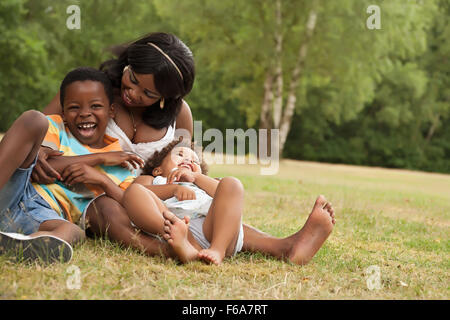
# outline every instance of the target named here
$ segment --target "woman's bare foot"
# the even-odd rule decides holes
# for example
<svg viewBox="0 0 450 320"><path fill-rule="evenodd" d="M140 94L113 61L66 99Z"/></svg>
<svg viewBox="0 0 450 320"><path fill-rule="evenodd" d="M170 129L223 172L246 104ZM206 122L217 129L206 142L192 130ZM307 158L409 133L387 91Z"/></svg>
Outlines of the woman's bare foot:
<svg viewBox="0 0 450 320"><path fill-rule="evenodd" d="M312 211L309 216L303 228L293 235L286 239L292 243L288 252L287 257L293 263L301 265L307 264L317 252L331 233L335 222L334 210L329 202L322 195L317 198Z"/></svg>
<svg viewBox="0 0 450 320"><path fill-rule="evenodd" d="M217 250L209 248L210 249L204 249L200 251L199 250L198 256L200 259L206 261L204 262L212 263L218 265L220 265L224 258L224 254Z"/></svg>
<svg viewBox="0 0 450 320"><path fill-rule="evenodd" d="M163 211L163 216L165 220L165 225L164 229L165 233L163 236L164 240L165 238L178 257L180 261L184 263L198 259L198 250L192 246L188 239L189 218L185 217L183 221L177 217L172 213L168 211Z"/></svg>

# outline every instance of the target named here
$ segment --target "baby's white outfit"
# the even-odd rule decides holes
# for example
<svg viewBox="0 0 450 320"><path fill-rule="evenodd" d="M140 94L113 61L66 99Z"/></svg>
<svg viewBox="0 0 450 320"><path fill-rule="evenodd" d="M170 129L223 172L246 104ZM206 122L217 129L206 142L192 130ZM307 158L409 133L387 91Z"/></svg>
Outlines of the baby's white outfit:
<svg viewBox="0 0 450 320"><path fill-rule="evenodd" d="M205 191L201 189L193 183L187 182L174 182L174 184L181 185L187 187L191 189L195 192L196 200L187 200L179 201L175 196L163 201L165 205L166 205L170 212L174 213L178 218L183 219L184 216L188 216L192 219L193 218L204 217L207 215L213 199ZM160 176L156 176L153 181L153 185L163 185L167 184L167 178Z"/></svg>
<svg viewBox="0 0 450 320"><path fill-rule="evenodd" d="M186 215L191 216L189 228L192 234L201 247L206 249L212 246L203 234L203 223L213 199L203 190L199 188L193 183L179 182L179 183L194 189L196 196L195 200L178 201L175 197L168 199L164 202L168 209L182 219ZM175 133L175 123L167 128L167 132L163 138L159 140L146 143L140 143L134 144L112 118L110 119L106 129L106 134L114 138L118 139L123 150L127 152L132 152L138 155L145 161L153 155L157 151L159 151L169 144L174 139ZM241 251L243 244L243 228L241 222L240 230L234 253ZM156 177L152 184L165 184L167 179L162 177ZM81 218L84 226L86 210ZM138 168L137 173L138 177L143 171ZM162 240L159 236L148 233L148 234ZM88 209L90 202L85 208Z"/></svg>
<svg viewBox="0 0 450 320"><path fill-rule="evenodd" d="M203 230L203 224L212 202L213 198L193 183L185 182L174 182L174 184L182 185L194 190L196 199L192 200L186 200L180 201L175 196L163 201L171 213L172 211L178 218L182 219L185 215L190 217L189 229L197 242L199 243L202 248L206 249L210 247L211 245L204 235ZM236 243L235 250L233 254L234 255L242 249L243 243L243 228L241 222L238 239ZM167 182L167 178L160 176L156 176L153 181L153 185L165 185Z"/></svg>

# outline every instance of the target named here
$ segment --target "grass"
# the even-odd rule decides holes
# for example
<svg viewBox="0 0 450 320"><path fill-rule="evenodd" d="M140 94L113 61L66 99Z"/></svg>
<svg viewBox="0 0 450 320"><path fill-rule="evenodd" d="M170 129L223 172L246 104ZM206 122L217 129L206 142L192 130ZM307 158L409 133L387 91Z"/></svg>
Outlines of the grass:
<svg viewBox="0 0 450 320"><path fill-rule="evenodd" d="M275 236L286 236L298 230L304 223L317 195L323 194L333 203L337 216L337 224L332 234L310 264L302 267L278 261L260 254L241 253L217 267L197 262L183 265L158 257L148 257L135 250L121 248L108 240L88 240L75 248L73 260L68 264L56 264L45 266L13 263L5 257L0 257L0 299L449 299L449 277L450 175L387 169L325 164L286 160L281 162L279 174L272 176L259 175L259 167L252 165L226 166L211 166L210 176L235 176L243 181L246 191L244 221ZM372 278L367 269L371 266L378 266L380 271L381 289L369 290L367 282ZM67 289L74 276L71 266L77 266L81 279L81 289Z"/></svg>

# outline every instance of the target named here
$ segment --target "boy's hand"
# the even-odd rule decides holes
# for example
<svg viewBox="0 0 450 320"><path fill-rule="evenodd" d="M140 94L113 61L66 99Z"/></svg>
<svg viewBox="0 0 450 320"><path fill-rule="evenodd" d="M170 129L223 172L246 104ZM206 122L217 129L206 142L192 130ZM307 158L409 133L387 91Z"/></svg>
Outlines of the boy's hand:
<svg viewBox="0 0 450 320"><path fill-rule="evenodd" d="M80 163L76 163L69 166L63 171L62 176L62 180L66 185L70 186L77 183L91 184L98 185L102 185L107 177L107 176L90 166L85 164Z"/></svg>
<svg viewBox="0 0 450 320"><path fill-rule="evenodd" d="M32 177L32 181L41 184L50 184L54 183L56 179L60 180L61 178L60 174L49 164L47 160L52 157L59 156L63 155L63 152L57 151L47 147L40 147L36 164L33 170L31 177Z"/></svg>
<svg viewBox="0 0 450 320"><path fill-rule="evenodd" d="M189 188L188 187L177 185L174 192L174 196L180 201L189 200L195 200L196 198L195 192Z"/></svg>
<svg viewBox="0 0 450 320"><path fill-rule="evenodd" d="M117 151L115 152L106 152L102 154L103 162L104 166L112 166L119 165L126 168L130 165L135 169L142 168L144 165L144 160L136 154L122 151Z"/></svg>
<svg viewBox="0 0 450 320"><path fill-rule="evenodd" d="M176 168L178 169L174 170L168 175L167 180L167 184L170 184L176 181L177 182L189 182L194 183L196 179L195 174L197 173L195 173L190 170L186 168Z"/></svg>

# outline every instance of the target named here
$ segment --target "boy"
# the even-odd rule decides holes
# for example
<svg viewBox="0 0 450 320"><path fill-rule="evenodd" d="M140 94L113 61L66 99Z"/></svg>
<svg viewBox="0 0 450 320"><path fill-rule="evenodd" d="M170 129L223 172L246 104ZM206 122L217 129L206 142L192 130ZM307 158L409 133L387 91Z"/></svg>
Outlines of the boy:
<svg viewBox="0 0 450 320"><path fill-rule="evenodd" d="M130 163L135 167L144 165L140 157L122 152L117 140L105 135L105 131L109 118L113 116L112 109L112 89L110 81L104 73L92 68L78 68L67 74L61 85L61 104L63 108L63 116L45 116L37 111L26 111L15 121L0 143L0 213L0 244L0 254L10 252L27 260L42 259L45 263L57 260L65 262L70 261L72 254L71 245L84 239L84 232L76 225L90 201L104 192L117 201L121 201L124 190L135 178L126 167ZM30 184L30 177L41 145L63 152L66 156L58 158L51 163L60 175L60 181L47 185Z"/></svg>
<svg viewBox="0 0 450 320"><path fill-rule="evenodd" d="M243 239L242 217L244 194L242 184L235 178L227 177L218 181L205 175L206 171L200 162L197 155L190 146L178 146L182 138L175 140L148 160L144 168L144 174L153 176L141 176L136 179L136 183L127 189L123 198L123 203L133 224L147 233L163 236L168 242L177 257L183 262L187 262L198 259L219 265L226 256L233 256L242 249Z"/></svg>

